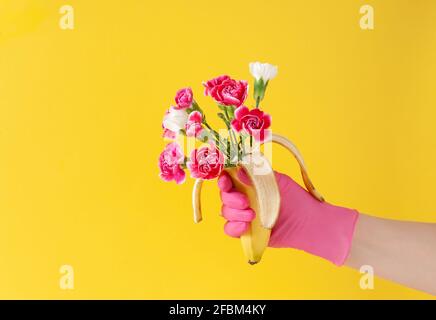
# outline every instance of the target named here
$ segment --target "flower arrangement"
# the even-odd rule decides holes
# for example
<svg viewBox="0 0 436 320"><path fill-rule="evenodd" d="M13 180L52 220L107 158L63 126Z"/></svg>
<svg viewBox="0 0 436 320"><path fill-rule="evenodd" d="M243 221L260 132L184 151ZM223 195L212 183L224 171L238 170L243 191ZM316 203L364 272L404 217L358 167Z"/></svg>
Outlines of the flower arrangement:
<svg viewBox="0 0 436 320"><path fill-rule="evenodd" d="M205 95L211 97L217 105L219 111L217 115L224 123L225 128L220 130L213 129L207 121L206 115L195 99L191 88L185 88L178 90L174 100L175 104L166 111L163 120L163 137L172 141L166 145L159 158L160 177L165 181L174 181L178 184L185 182L186 174L184 170L188 169L192 178L207 180L217 178L224 168L234 167L252 150L254 145L261 144L270 137L271 116L260 109L260 104L264 98L269 81L277 75L277 67L267 63L251 62L249 68L254 79L253 96L256 105L251 109L245 105L249 89L248 82L243 80L236 80L226 75L219 76L203 83ZM183 153L182 143L176 142L181 137L193 138L204 144L200 147L193 149L188 156Z"/></svg>
<svg viewBox="0 0 436 320"><path fill-rule="evenodd" d="M185 181L185 170L189 170L191 178L195 178L192 195L193 217L196 223L202 221L201 198L202 185L204 181L216 178L224 171L230 178L235 189L247 195L250 206L255 212L255 217L250 223L249 227L240 238L243 250L248 262L252 264L258 263L268 245L271 231L278 218L281 198L273 169L266 156L260 150L260 146L266 142L270 141L286 148L298 162L306 188L315 199L324 201L322 195L317 191L309 178L303 159L295 145L286 137L270 132L271 116L263 111L260 106L264 98L269 81L277 75L277 67L266 63L250 63L250 71L254 78L253 97L255 102L252 108L247 107L247 99L249 88L247 81L234 79L226 75L219 76L203 83L205 95L213 99L217 105L217 116L224 122L224 128L217 131L207 122L206 114L195 99L191 88L183 88L176 92L175 103L165 114L162 125L164 138L171 140L160 155L159 159L160 177L166 181L174 181L179 184ZM239 174L243 169L251 182L246 184ZM193 148L185 153L182 147L186 145Z"/></svg>

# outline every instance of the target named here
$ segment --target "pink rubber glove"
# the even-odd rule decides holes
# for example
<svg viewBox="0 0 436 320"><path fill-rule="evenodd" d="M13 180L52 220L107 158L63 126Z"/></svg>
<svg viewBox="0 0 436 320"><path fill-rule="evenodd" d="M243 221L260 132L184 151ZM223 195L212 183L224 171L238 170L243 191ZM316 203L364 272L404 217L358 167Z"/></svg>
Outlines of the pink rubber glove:
<svg viewBox="0 0 436 320"><path fill-rule="evenodd" d="M269 247L280 248L292 248L299 249L326 259L339 266L343 265L348 256L350 249L356 222L359 214L356 210L349 209L332 205L325 202L320 202L310 195L307 191L285 174L275 173L281 196L281 204L279 218L272 231L269 243ZM225 234L234 237L240 237L247 229L251 220L255 217L254 211L249 208L249 200L244 194L234 190L231 179L227 173L223 173L218 180L218 185L221 191L222 209L222 215L227 221L224 227ZM241 169L238 173L240 180L247 184L251 181Z"/></svg>

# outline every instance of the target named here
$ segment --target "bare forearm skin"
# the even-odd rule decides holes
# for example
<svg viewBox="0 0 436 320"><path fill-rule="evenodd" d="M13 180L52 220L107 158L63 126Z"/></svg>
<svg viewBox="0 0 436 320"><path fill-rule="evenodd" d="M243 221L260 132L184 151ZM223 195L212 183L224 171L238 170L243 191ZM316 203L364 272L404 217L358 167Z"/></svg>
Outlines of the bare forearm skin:
<svg viewBox="0 0 436 320"><path fill-rule="evenodd" d="M374 270L375 275L431 294L436 295L436 224L398 221L372 217L361 213L357 223L350 253L345 263L345 265L358 269L363 265L370 265Z"/></svg>

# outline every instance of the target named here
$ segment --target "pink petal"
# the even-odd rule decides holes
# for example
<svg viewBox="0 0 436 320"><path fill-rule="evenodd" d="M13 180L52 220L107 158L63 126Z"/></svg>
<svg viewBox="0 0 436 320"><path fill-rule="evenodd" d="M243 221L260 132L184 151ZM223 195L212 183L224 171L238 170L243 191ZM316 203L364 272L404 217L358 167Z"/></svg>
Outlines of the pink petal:
<svg viewBox="0 0 436 320"><path fill-rule="evenodd" d="M264 141L269 139L271 135L271 130L267 129L265 130L252 130L252 135L256 141L260 142L264 142Z"/></svg>
<svg viewBox="0 0 436 320"><path fill-rule="evenodd" d="M223 97L223 102L227 105L233 105L237 106L241 105L241 103L243 102L236 98L231 95L227 94L224 94Z"/></svg>
<svg viewBox="0 0 436 320"><path fill-rule="evenodd" d="M244 116L248 114L249 113L249 109L245 106L242 106L238 107L235 111L235 118L239 120Z"/></svg>
<svg viewBox="0 0 436 320"><path fill-rule="evenodd" d="M173 180L173 177L168 175L166 175L162 173L159 174L159 175L162 180L166 182L169 182Z"/></svg>
<svg viewBox="0 0 436 320"><path fill-rule="evenodd" d="M202 121L202 114L198 111L194 111L189 114L188 121L196 122L201 123Z"/></svg>
<svg viewBox="0 0 436 320"><path fill-rule="evenodd" d="M241 104L245 101L248 93L248 83L245 81L243 80L239 82L242 84L242 85L244 89L244 93L241 100Z"/></svg>
<svg viewBox="0 0 436 320"><path fill-rule="evenodd" d="M250 114L260 118L261 119L263 118L264 114L264 112L259 109L255 109L257 108L253 109L250 112Z"/></svg>
<svg viewBox="0 0 436 320"><path fill-rule="evenodd" d="M178 185L179 184L180 184L184 182L185 181L185 177L186 175L183 169L179 168L174 174L174 179Z"/></svg>
<svg viewBox="0 0 436 320"><path fill-rule="evenodd" d="M237 132L240 132L242 129L241 123L236 119L234 119L233 121L232 119L231 125L233 129Z"/></svg>
<svg viewBox="0 0 436 320"><path fill-rule="evenodd" d="M201 135L204 129L203 128L199 128L201 129L197 130L196 135L196 137Z"/></svg>
<svg viewBox="0 0 436 320"><path fill-rule="evenodd" d="M186 134L188 137L192 137L195 136L195 127L191 125L187 124L186 127Z"/></svg>
<svg viewBox="0 0 436 320"><path fill-rule="evenodd" d="M271 124L271 120L272 120L270 115L265 113L263 117L263 123L264 121L263 128L265 129L269 128Z"/></svg>
<svg viewBox="0 0 436 320"><path fill-rule="evenodd" d="M171 139L175 139L176 137L176 133L168 129L164 129L162 137L163 136L164 138Z"/></svg>

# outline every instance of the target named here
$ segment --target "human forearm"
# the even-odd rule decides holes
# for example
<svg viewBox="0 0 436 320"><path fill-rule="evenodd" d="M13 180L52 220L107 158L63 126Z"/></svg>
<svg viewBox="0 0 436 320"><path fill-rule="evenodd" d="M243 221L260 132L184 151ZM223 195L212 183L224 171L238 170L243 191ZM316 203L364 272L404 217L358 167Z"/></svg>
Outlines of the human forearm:
<svg viewBox="0 0 436 320"><path fill-rule="evenodd" d="M350 253L345 265L358 269L363 265L370 265L374 270L375 275L391 280L409 287L428 292L432 294L436 294L436 224L398 221L372 217L364 214L361 214L356 226Z"/></svg>

